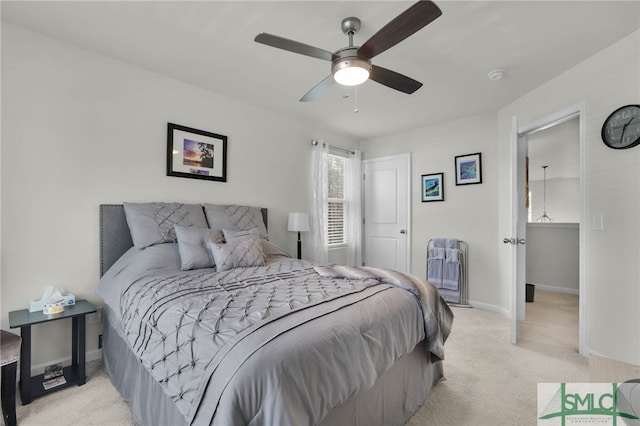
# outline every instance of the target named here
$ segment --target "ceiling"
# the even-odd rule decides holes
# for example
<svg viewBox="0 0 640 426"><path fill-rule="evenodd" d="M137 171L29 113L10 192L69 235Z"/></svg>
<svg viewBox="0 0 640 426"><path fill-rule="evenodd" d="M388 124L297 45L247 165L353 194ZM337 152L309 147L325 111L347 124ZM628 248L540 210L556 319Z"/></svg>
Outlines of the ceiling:
<svg viewBox="0 0 640 426"><path fill-rule="evenodd" d="M495 111L632 32L640 27L640 1L441 1L436 2L444 12L442 16L404 41L374 58L373 63L421 81L425 85L410 96L369 81L357 88L357 113L353 113L356 97L352 88L347 99L343 87L335 85L316 102L302 103L297 100L330 73L330 63L266 46L252 41L259 32L266 32L332 51L348 45L347 37L340 30L341 19L354 15L362 20L362 30L355 36L354 45L360 45L392 19L414 3L403 1L194 1L97 2L93 1L1 1L1 13L4 20L125 62L255 105L293 117L321 122L339 132L362 139L430 125L484 112ZM502 81L489 81L487 74L498 67L508 72Z"/></svg>

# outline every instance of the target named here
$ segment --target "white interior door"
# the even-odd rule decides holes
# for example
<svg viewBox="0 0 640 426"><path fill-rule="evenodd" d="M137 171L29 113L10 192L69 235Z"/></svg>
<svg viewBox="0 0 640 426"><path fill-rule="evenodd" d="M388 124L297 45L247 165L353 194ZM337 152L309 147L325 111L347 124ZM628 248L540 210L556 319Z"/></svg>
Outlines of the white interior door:
<svg viewBox="0 0 640 426"><path fill-rule="evenodd" d="M510 235L504 238L503 242L510 245L511 316L511 340L513 344L517 343L519 321L524 320L525 314L525 290L526 268L526 227L527 221L526 196L526 173L527 139L518 133L517 117L513 117L511 139L512 146L511 169L511 179L512 185L511 189L512 201Z"/></svg>
<svg viewBox="0 0 640 426"><path fill-rule="evenodd" d="M363 263L368 266L391 269L403 272L410 272L409 250L410 244L409 217L410 195L410 153L364 161L364 232Z"/></svg>

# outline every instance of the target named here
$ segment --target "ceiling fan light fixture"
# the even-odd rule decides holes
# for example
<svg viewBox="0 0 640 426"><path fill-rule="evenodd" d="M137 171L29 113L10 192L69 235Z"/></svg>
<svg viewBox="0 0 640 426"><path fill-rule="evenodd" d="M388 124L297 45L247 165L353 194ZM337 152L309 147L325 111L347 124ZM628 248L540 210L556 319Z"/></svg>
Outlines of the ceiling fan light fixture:
<svg viewBox="0 0 640 426"><path fill-rule="evenodd" d="M370 61L359 58L348 58L335 63L332 68L333 77L337 83L346 86L354 86L359 85L368 80L371 69Z"/></svg>

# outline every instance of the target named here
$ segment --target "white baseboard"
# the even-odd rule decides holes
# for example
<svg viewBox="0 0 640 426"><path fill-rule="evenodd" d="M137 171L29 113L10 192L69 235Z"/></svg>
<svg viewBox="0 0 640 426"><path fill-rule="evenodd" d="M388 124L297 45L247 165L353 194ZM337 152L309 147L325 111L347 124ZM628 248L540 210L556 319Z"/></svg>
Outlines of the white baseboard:
<svg viewBox="0 0 640 426"><path fill-rule="evenodd" d="M469 301L469 304L475 308L477 308L497 313L502 315L508 318L510 317L510 311L507 309L496 305L488 304L481 302L473 301Z"/></svg>
<svg viewBox="0 0 640 426"><path fill-rule="evenodd" d="M64 358L46 361L46 362L34 365L31 366L31 376L39 375L44 373L44 368L49 365L58 363L62 364L66 366L71 364L71 356L69 356ZM86 352L85 361L88 362L97 360L102 359L102 349L94 349Z"/></svg>
<svg viewBox="0 0 640 426"><path fill-rule="evenodd" d="M575 295L579 295L579 289L563 287L546 285L539 284L533 283L529 283L532 284L538 289L546 291L562 293Z"/></svg>

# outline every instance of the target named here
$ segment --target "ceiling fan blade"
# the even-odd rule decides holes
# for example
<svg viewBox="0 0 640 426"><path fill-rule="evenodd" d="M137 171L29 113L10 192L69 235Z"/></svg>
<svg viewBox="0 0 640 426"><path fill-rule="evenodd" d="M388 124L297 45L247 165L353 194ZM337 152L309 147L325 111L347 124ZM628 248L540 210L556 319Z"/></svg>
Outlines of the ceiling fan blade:
<svg viewBox="0 0 640 426"><path fill-rule="evenodd" d="M336 82L331 74L325 78L321 81L304 95L299 101L302 102L308 102L316 100L318 97L331 87Z"/></svg>
<svg viewBox="0 0 640 426"><path fill-rule="evenodd" d="M369 78L378 83L399 91L409 94L413 93L420 88L424 84L406 76L379 66L372 65L372 69Z"/></svg>
<svg viewBox="0 0 640 426"><path fill-rule="evenodd" d="M358 49L358 53L369 59L373 58L383 52L404 40L443 14L440 9L434 2L427 0L419 1L404 12L391 21L370 38Z"/></svg>
<svg viewBox="0 0 640 426"><path fill-rule="evenodd" d="M332 61L334 55L333 53L319 48L295 41L266 33L261 33L256 36L254 40L259 43L296 53L312 57L329 61Z"/></svg>

